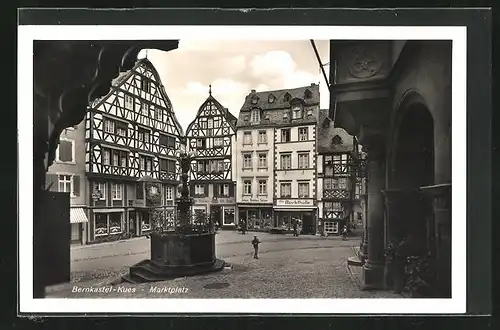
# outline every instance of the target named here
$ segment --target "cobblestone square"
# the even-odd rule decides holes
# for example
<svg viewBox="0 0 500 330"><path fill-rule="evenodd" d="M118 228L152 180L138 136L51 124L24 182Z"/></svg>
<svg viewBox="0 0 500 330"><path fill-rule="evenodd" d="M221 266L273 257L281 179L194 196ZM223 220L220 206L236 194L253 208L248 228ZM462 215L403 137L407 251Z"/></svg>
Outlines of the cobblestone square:
<svg viewBox="0 0 500 330"><path fill-rule="evenodd" d="M139 239L117 244L112 248L93 246L85 254L82 247L78 253L73 253L73 268L79 270L73 273L73 283L51 288L47 292L48 298L203 298L384 298L401 298L401 296L385 291L361 291L357 283L359 272L350 270L347 265L347 258L354 254L354 247L359 245L358 239L344 241L336 237L325 238L312 236L302 236L295 238L290 235L257 234L263 242L257 260L252 257L253 252L249 240L254 234L244 236L233 232L223 232L217 235L217 257L231 264L233 268L206 275L180 278L162 282L143 284L132 284L124 283L109 285L118 275L127 273L129 266L147 257L147 239ZM81 270L87 265L95 268L91 270ZM107 292L94 292L101 290Z"/></svg>

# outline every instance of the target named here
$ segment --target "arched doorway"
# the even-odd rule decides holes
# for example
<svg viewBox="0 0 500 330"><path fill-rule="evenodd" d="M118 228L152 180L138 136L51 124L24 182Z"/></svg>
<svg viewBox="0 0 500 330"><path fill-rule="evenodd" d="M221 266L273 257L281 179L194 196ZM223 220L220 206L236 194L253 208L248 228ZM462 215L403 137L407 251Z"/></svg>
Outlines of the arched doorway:
<svg viewBox="0 0 500 330"><path fill-rule="evenodd" d="M402 195L398 222L396 226L397 236L412 239L421 244L421 248L433 249L434 226L432 201L420 192L421 187L434 185L434 125L432 116L428 109L418 96L417 101L405 102L400 109L400 116L396 130L396 137L393 148L391 187L397 189Z"/></svg>

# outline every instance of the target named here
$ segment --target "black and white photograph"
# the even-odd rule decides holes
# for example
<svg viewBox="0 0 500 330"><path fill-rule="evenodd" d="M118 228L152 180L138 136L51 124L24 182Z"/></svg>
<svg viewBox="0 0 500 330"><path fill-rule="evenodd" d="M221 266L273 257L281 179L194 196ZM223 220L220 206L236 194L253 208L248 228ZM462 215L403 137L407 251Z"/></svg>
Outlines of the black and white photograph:
<svg viewBox="0 0 500 330"><path fill-rule="evenodd" d="M360 309L369 313L448 313L465 312L465 279L466 195L466 142L465 27L422 27L181 26L19 26L19 82L27 93L19 98L20 148L34 151L19 156L27 174L20 177L19 263L21 311L46 313L153 312L357 313Z"/></svg>

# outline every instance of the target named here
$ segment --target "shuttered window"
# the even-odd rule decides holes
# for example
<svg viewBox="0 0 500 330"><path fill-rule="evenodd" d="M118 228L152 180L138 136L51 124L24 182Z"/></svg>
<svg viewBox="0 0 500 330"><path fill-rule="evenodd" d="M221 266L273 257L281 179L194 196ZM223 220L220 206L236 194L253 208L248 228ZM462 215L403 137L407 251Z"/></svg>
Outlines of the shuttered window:
<svg viewBox="0 0 500 330"><path fill-rule="evenodd" d="M59 174L57 177L57 184L56 189L50 189L53 191L65 192L70 193L71 196L79 196L80 194L80 184L79 177L78 175L66 174Z"/></svg>
<svg viewBox="0 0 500 330"><path fill-rule="evenodd" d="M56 155L57 157L56 159L61 162L74 162L73 155L74 145L74 141L70 140L60 140Z"/></svg>

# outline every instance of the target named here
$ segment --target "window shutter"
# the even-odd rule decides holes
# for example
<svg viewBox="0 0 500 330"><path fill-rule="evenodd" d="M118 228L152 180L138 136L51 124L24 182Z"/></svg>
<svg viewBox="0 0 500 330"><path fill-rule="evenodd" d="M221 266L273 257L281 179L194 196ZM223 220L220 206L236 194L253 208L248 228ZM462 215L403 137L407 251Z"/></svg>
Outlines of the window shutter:
<svg viewBox="0 0 500 330"><path fill-rule="evenodd" d="M234 197L234 185L233 183L229 183L229 197Z"/></svg>
<svg viewBox="0 0 500 330"><path fill-rule="evenodd" d="M79 196L80 194L80 177L78 175L74 175L73 178L73 193L75 196Z"/></svg>
<svg viewBox="0 0 500 330"><path fill-rule="evenodd" d="M59 159L60 161L69 162L73 161L72 156L72 144L70 141L66 141L62 140L59 144Z"/></svg>
<svg viewBox="0 0 500 330"><path fill-rule="evenodd" d="M49 191L56 192L58 191L58 175L56 174L46 174L46 182L45 187L48 188Z"/></svg>

